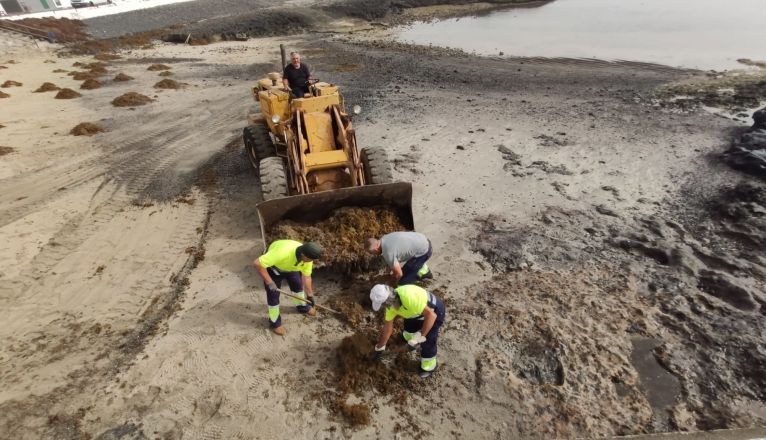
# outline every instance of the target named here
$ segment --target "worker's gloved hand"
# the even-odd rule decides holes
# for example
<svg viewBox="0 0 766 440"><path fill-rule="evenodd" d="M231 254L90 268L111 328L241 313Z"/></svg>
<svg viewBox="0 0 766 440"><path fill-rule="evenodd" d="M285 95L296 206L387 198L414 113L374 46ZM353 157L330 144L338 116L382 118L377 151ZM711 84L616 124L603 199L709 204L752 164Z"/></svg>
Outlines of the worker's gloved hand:
<svg viewBox="0 0 766 440"><path fill-rule="evenodd" d="M382 360L385 350L386 346L381 347L379 348L376 344L374 347L373 358L373 360L377 362Z"/></svg>
<svg viewBox="0 0 766 440"><path fill-rule="evenodd" d="M418 331L418 332L414 333L412 338L408 341L409 346L411 347L415 347L422 343L426 341L426 337L424 336Z"/></svg>
<svg viewBox="0 0 766 440"><path fill-rule="evenodd" d="M270 291L275 292L278 290L277 285L273 281L269 283L268 282L267 286Z"/></svg>
<svg viewBox="0 0 766 440"><path fill-rule="evenodd" d="M307 303L305 304L312 306L312 308L315 304L314 296L312 294L311 296L307 296L306 299Z"/></svg>

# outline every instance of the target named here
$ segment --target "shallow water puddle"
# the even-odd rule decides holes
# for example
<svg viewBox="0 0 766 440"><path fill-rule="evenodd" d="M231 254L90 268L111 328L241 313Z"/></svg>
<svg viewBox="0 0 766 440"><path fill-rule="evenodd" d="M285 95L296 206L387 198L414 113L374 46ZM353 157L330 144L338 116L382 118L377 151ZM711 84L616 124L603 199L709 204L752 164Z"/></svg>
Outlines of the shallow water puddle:
<svg viewBox="0 0 766 440"><path fill-rule="evenodd" d="M653 353L654 349L661 343L653 338L636 337L631 339L633 346L631 357L631 362L638 372L642 387L646 393L650 405L656 416L662 417L662 412L673 405L681 390L678 379L660 365Z"/></svg>
<svg viewBox="0 0 766 440"><path fill-rule="evenodd" d="M432 23L419 23L402 29L398 37L402 41L462 49L484 55L497 55L531 57L556 57L611 60L625 60L692 68L718 70L747 67L736 61L741 58L766 61L766 48L762 41L766 12L763 0L556 0L535 8L527 7L497 12L484 16L444 20Z"/></svg>

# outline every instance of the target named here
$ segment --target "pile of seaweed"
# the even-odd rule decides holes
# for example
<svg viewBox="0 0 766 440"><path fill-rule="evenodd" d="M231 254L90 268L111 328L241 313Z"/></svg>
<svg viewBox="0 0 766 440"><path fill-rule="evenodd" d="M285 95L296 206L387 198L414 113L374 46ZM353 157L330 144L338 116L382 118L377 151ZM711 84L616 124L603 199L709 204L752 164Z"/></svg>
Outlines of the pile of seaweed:
<svg viewBox="0 0 766 440"><path fill-rule="evenodd" d="M424 385L422 380L414 373L417 369L417 359L405 348L404 344L390 343L385 355L386 360L375 360L373 347L376 341L376 330L364 329L344 338L337 350L336 383L336 393L326 394L323 398L329 400L328 405L331 411L340 416L352 426L362 426L370 423L370 402L365 397L371 392L376 396L385 396L390 399L387 403L401 407L407 404L409 395L420 391ZM360 403L349 403L355 400Z"/></svg>
<svg viewBox="0 0 766 440"><path fill-rule="evenodd" d="M365 240L371 237L378 238L385 234L406 229L392 210L380 207L367 208L353 207L345 207L336 210L329 218L320 222L311 224L299 223L292 221L284 221L276 224L269 232L269 236L275 239L292 239L303 242L310 241L318 242L324 249L323 264L343 272L350 272L370 269L380 264L381 260L379 256L374 256L367 253L364 247Z"/></svg>

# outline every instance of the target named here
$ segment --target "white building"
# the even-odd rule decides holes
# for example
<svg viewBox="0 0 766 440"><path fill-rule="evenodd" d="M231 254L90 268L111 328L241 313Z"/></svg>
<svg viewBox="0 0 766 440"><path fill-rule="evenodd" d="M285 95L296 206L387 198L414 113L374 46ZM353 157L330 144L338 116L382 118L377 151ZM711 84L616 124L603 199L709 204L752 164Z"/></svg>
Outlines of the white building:
<svg viewBox="0 0 766 440"><path fill-rule="evenodd" d="M51 11L71 7L71 4L69 0L0 0L0 9L3 10L7 14L22 14L40 12Z"/></svg>

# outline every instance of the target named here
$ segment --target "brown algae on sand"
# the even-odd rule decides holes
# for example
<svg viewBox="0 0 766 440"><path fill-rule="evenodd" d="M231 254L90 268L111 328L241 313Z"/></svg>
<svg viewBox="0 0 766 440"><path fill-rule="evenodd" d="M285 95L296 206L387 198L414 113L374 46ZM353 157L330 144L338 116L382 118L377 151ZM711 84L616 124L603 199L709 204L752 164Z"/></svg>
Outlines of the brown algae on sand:
<svg viewBox="0 0 766 440"><path fill-rule="evenodd" d="M164 89L178 89L183 88L184 84L171 79L163 79L155 84L153 88Z"/></svg>
<svg viewBox="0 0 766 440"><path fill-rule="evenodd" d="M55 95L55 99L70 99L77 98L82 96L81 94L71 89L67 88L63 88Z"/></svg>
<svg viewBox="0 0 766 440"><path fill-rule="evenodd" d="M72 76L73 79L77 81L81 81L89 79L94 79L98 77L99 76L95 74L90 72L74 71L76 72L70 72L66 75Z"/></svg>
<svg viewBox="0 0 766 440"><path fill-rule="evenodd" d="M351 207L339 208L328 218L320 222L312 224L299 223L292 221L283 221L271 228L269 236L275 239L291 239L304 242L309 241L319 242L324 249L323 264L342 270L351 270L371 268L380 257L368 254L364 248L364 241L368 238L373 237L377 238L390 232L406 230L405 226L400 222L396 214L392 210L380 207L369 208Z"/></svg>
<svg viewBox="0 0 766 440"><path fill-rule="evenodd" d="M0 146L0 156L4 156L11 153L15 151L12 147Z"/></svg>
<svg viewBox="0 0 766 440"><path fill-rule="evenodd" d="M1 87L3 88L16 87L22 86L23 84L19 82L11 80L7 80L1 85L0 86Z"/></svg>
<svg viewBox="0 0 766 440"><path fill-rule="evenodd" d="M52 91L56 91L60 90L60 88L54 84L50 82L44 82L39 88L33 91L33 93L40 93Z"/></svg>
<svg viewBox="0 0 766 440"><path fill-rule="evenodd" d="M128 92L116 98L112 101L112 104L117 107L126 107L139 106L147 104L154 100L149 97L135 92Z"/></svg>
<svg viewBox="0 0 766 440"><path fill-rule="evenodd" d="M129 81L134 79L134 78L126 74L122 73L118 73L113 79L113 81L120 82Z"/></svg>
<svg viewBox="0 0 766 440"><path fill-rule="evenodd" d="M76 136L91 136L101 132L105 132L104 128L99 125L93 123L87 122L83 122L74 127L69 133Z"/></svg>
<svg viewBox="0 0 766 440"><path fill-rule="evenodd" d="M166 77L169 76L173 76L173 73L170 71L163 71L159 73L158 76Z"/></svg>
<svg viewBox="0 0 766 440"><path fill-rule="evenodd" d="M146 69L149 71L157 71L170 70L170 67L166 65L162 64L152 64Z"/></svg>
<svg viewBox="0 0 766 440"><path fill-rule="evenodd" d="M337 368L337 379L334 383L339 393L329 403L330 410L342 416L350 425L364 425L369 424L370 411L367 403L351 404L347 400L352 394L361 398L365 393L373 390L382 395L390 397L390 403L401 406L407 404L407 396L420 390L423 383L416 374L417 362L403 344L391 345L385 356L390 357L392 362L375 360L373 347L376 340L376 330L368 329L358 331L352 335L344 338L336 352Z"/></svg>
<svg viewBox="0 0 766 440"><path fill-rule="evenodd" d="M97 89L101 87L101 83L97 80L92 78L86 80L81 84L80 88L83 89L88 90Z"/></svg>
<svg viewBox="0 0 766 440"><path fill-rule="evenodd" d="M7 98L11 96L11 95L8 94L1 91L0 92L0 99L5 98Z"/></svg>

